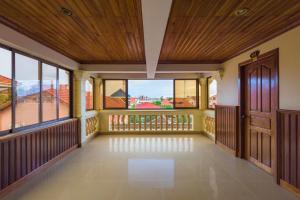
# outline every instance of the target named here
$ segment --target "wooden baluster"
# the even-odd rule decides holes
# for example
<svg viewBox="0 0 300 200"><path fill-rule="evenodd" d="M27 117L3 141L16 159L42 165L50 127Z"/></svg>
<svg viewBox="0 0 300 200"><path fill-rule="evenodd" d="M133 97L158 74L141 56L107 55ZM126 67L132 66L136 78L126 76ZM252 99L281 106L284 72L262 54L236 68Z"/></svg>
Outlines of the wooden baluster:
<svg viewBox="0 0 300 200"><path fill-rule="evenodd" d="M185 121L185 116L183 114L182 116L182 130L186 130L185 129L184 125L185 127L184 119Z"/></svg>
<svg viewBox="0 0 300 200"><path fill-rule="evenodd" d="M165 117L166 116L165 120L166 118L166 131L168 131L168 115L166 113Z"/></svg>
<svg viewBox="0 0 300 200"><path fill-rule="evenodd" d="M109 128L108 126L109 131L113 130L111 128L111 116L110 114L108 119L109 123Z"/></svg>
<svg viewBox="0 0 300 200"><path fill-rule="evenodd" d="M120 131L120 115L117 115L117 123L118 131Z"/></svg>
<svg viewBox="0 0 300 200"><path fill-rule="evenodd" d="M112 115L112 130L113 132L115 128L114 124L115 126L114 121L114 115Z"/></svg>
<svg viewBox="0 0 300 200"><path fill-rule="evenodd" d="M123 131L125 131L125 119L126 115L123 115L122 120L123 127Z"/></svg>
<svg viewBox="0 0 300 200"><path fill-rule="evenodd" d="M159 130L162 131L162 126L161 128L162 120L161 113L159 116Z"/></svg>
<svg viewBox="0 0 300 200"><path fill-rule="evenodd" d="M174 126L174 117L172 113L171 118L171 129L173 132Z"/></svg>
<svg viewBox="0 0 300 200"><path fill-rule="evenodd" d="M133 130L136 131L136 115L133 115L133 122L134 122L133 126Z"/></svg>
<svg viewBox="0 0 300 200"><path fill-rule="evenodd" d="M150 131L152 131L152 113L150 116Z"/></svg>
<svg viewBox="0 0 300 200"><path fill-rule="evenodd" d="M178 132L179 129L179 117L177 113L176 118L176 128Z"/></svg>
<svg viewBox="0 0 300 200"><path fill-rule="evenodd" d="M127 125L128 123L128 129L126 130L130 131L131 127L131 115L128 115L128 120Z"/></svg>
<svg viewBox="0 0 300 200"><path fill-rule="evenodd" d="M157 131L157 124L158 126L157 119L158 121L157 117L159 116L155 115L155 131Z"/></svg>
<svg viewBox="0 0 300 200"><path fill-rule="evenodd" d="M188 130L190 130L190 114L187 115L188 119Z"/></svg>
<svg viewBox="0 0 300 200"><path fill-rule="evenodd" d="M162 130L164 130L165 124L163 121L165 118L165 114L163 114L162 117L162 125L161 123Z"/></svg>
<svg viewBox="0 0 300 200"><path fill-rule="evenodd" d="M148 130L147 129L147 115L144 115L144 131Z"/></svg>
<svg viewBox="0 0 300 200"><path fill-rule="evenodd" d="M139 116L139 131L141 131L141 120L142 116L140 114Z"/></svg>

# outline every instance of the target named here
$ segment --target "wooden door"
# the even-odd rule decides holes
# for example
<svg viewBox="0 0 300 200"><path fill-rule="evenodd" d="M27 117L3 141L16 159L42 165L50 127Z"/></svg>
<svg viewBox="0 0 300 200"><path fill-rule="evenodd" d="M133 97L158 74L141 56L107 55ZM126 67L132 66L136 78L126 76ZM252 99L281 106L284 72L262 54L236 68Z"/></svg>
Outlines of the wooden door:
<svg viewBox="0 0 300 200"><path fill-rule="evenodd" d="M244 94L245 106L243 118L244 118L245 146L245 157L251 162L268 172L271 173L275 172L276 162L276 111L278 107L278 91L277 80L278 76L277 67L277 50L260 56L257 61L249 63L248 65L244 66Z"/></svg>

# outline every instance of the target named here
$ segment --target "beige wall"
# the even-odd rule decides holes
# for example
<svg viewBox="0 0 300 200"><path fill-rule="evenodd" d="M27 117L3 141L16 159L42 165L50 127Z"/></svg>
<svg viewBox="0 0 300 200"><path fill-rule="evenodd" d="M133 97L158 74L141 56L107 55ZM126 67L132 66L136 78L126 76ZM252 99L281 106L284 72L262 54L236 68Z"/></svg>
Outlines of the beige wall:
<svg viewBox="0 0 300 200"><path fill-rule="evenodd" d="M224 72L224 76L218 84L218 104L225 105L238 105L238 87L237 83L238 79L238 64L249 59L249 54L255 50L260 50L261 54L267 52L276 48L279 48L279 87L280 109L289 109L300 110L300 26L275 38L232 59L224 63L223 62Z"/></svg>
<svg viewBox="0 0 300 200"><path fill-rule="evenodd" d="M60 65L70 69L78 69L79 65L79 63L61 54L34 40L33 40L26 36L2 24L0 24L0 43L17 49L33 55L44 59Z"/></svg>

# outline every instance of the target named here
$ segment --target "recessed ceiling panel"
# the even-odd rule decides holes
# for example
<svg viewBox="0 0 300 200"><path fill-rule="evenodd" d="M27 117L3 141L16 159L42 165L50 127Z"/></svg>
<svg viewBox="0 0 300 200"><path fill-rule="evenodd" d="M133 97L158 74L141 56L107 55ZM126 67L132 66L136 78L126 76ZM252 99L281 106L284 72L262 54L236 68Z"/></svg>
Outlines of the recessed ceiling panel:
<svg viewBox="0 0 300 200"><path fill-rule="evenodd" d="M160 56L160 63L209 63L222 62L244 51L278 35L300 24L300 0L249 0L245 1L235 0L173 0L171 11Z"/></svg>
<svg viewBox="0 0 300 200"><path fill-rule="evenodd" d="M49 1L35 0L0 0L0 22L5 24L41 43L81 63L145 63L142 15L140 0L117 0L113 1L109 0L53 0Z"/></svg>

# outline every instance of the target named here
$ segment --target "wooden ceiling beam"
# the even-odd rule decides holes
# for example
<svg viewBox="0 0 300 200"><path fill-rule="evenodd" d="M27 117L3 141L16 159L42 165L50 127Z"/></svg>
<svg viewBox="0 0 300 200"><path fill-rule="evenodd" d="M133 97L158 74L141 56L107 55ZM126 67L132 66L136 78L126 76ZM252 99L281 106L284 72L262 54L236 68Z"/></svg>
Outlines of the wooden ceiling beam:
<svg viewBox="0 0 300 200"><path fill-rule="evenodd" d="M143 22L144 32L145 54L146 60L147 78L151 79L155 77L156 70L159 59L161 49L164 37L170 11L171 10L172 0L142 0L142 10Z"/></svg>
<svg viewBox="0 0 300 200"><path fill-rule="evenodd" d="M84 64L79 67L80 70L82 70L86 71L90 73L99 74L145 74L147 73L146 66L145 64L137 64L133 65L123 64L116 65L118 64ZM209 73L216 72L222 70L222 68L221 64L159 64L156 71L156 74L190 74Z"/></svg>

